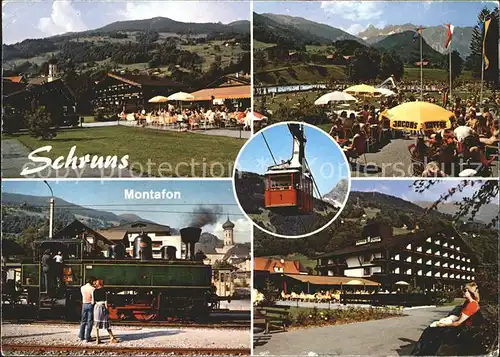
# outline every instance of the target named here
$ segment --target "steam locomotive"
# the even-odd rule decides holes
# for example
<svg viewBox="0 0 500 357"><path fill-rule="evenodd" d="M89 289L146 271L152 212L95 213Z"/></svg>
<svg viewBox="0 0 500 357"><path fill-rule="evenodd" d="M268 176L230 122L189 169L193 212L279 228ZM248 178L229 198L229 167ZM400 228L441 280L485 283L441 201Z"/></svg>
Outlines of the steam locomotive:
<svg viewBox="0 0 500 357"><path fill-rule="evenodd" d="M145 321L172 317L183 318L205 318L217 304L219 300L212 287L212 268L195 255L195 244L200 240L201 228L188 227L180 230L181 239L186 247L186 259L176 259L176 247L166 246L161 248L162 259L153 259L151 238L143 233L135 238L133 245L133 257L126 257L123 245L119 244L110 247L108 257L98 256L90 243L84 238L43 240L37 243L34 260L22 264L21 282L28 293L28 303L36 307L38 319L49 318L63 318L67 320L79 319L81 311L81 297L80 288L89 277L103 280L106 291L110 315L110 319L133 319ZM45 278L40 257L48 249L54 252L61 251L65 258L58 284L51 284L51 278L45 287Z"/></svg>

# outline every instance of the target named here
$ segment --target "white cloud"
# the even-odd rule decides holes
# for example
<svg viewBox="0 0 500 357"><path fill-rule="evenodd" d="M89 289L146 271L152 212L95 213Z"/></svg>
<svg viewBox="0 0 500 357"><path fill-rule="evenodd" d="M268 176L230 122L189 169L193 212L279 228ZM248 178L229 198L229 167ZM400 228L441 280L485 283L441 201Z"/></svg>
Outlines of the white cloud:
<svg viewBox="0 0 500 357"><path fill-rule="evenodd" d="M378 2L358 1L322 1L321 7L324 11L343 18L349 20L356 21L360 21L374 19L379 18L383 12L381 8L382 4Z"/></svg>
<svg viewBox="0 0 500 357"><path fill-rule="evenodd" d="M38 29L47 36L51 36L68 32L83 31L87 29L87 27L81 18L80 12L73 7L71 1L54 1L52 5L52 11L50 17L44 17L39 20Z"/></svg>
<svg viewBox="0 0 500 357"><path fill-rule="evenodd" d="M227 23L238 20L249 20L250 12L250 4L247 12L243 13L235 13L231 3L221 2L203 1L199 2L193 1L150 1L146 2L127 2L124 9L118 12L122 20L131 20L148 19L156 17L167 17L174 20L182 22L194 22L198 23L207 22L218 22ZM117 13L109 14L115 16Z"/></svg>

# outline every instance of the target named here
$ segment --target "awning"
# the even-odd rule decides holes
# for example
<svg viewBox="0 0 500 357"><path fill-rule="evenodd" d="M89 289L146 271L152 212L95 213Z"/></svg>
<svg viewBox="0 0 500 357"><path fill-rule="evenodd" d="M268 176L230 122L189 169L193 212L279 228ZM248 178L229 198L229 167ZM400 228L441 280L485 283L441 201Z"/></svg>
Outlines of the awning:
<svg viewBox="0 0 500 357"><path fill-rule="evenodd" d="M242 86L234 86L214 88L203 89L190 94L194 97L194 101L207 101L215 99L242 99L251 97L251 85L244 85Z"/></svg>
<svg viewBox="0 0 500 357"><path fill-rule="evenodd" d="M315 285L352 285L379 286L380 283L366 279L362 278L342 277L329 276L307 275L298 275L284 274L288 277L305 283L309 283Z"/></svg>

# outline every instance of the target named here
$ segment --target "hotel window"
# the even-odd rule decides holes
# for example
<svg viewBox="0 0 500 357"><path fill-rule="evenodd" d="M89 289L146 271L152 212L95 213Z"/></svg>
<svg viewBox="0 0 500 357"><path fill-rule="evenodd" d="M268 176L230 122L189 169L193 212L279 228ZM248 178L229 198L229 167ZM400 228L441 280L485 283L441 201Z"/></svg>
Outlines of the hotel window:
<svg viewBox="0 0 500 357"><path fill-rule="evenodd" d="M362 262L365 263L370 263L372 259L372 258L371 254L364 254L362 257Z"/></svg>
<svg viewBox="0 0 500 357"><path fill-rule="evenodd" d="M394 260L395 260L399 261L400 259L400 255L398 254L396 254L394 258Z"/></svg>
<svg viewBox="0 0 500 357"><path fill-rule="evenodd" d="M457 264L456 269L460 270L462 268L460 267L462 266L458 265Z"/></svg>
<svg viewBox="0 0 500 357"><path fill-rule="evenodd" d="M471 280L475 280L475 277L473 276L472 275Z"/></svg>
<svg viewBox="0 0 500 357"><path fill-rule="evenodd" d="M417 247L417 252L422 252L422 246L418 246L420 247Z"/></svg>
<svg viewBox="0 0 500 357"><path fill-rule="evenodd" d="M475 268L473 266L471 269L472 272L475 272Z"/></svg>
<svg viewBox="0 0 500 357"><path fill-rule="evenodd" d="M421 276L422 274L422 270L418 270L417 275Z"/></svg>
<svg viewBox="0 0 500 357"><path fill-rule="evenodd" d="M443 245L443 247L448 247L448 242L445 242Z"/></svg>
<svg viewBox="0 0 500 357"><path fill-rule="evenodd" d="M418 264L422 264L422 258L419 258L417 261Z"/></svg>
<svg viewBox="0 0 500 357"><path fill-rule="evenodd" d="M454 253L453 255L452 253L450 256L450 259L454 259L455 257Z"/></svg>
<svg viewBox="0 0 500 357"><path fill-rule="evenodd" d="M460 247L458 245L456 248L457 251L460 251Z"/></svg>
<svg viewBox="0 0 500 357"><path fill-rule="evenodd" d="M432 250L431 249L427 249L426 252L426 254L432 254Z"/></svg>
<svg viewBox="0 0 500 357"><path fill-rule="evenodd" d="M334 276L333 271L329 270L328 272L328 276L333 276L333 274Z"/></svg>
<svg viewBox="0 0 500 357"><path fill-rule="evenodd" d="M406 258L406 262L411 262L412 260L411 256L410 256Z"/></svg>
<svg viewBox="0 0 500 357"><path fill-rule="evenodd" d="M448 253L446 252L441 256L446 257L448 257Z"/></svg>
<svg viewBox="0 0 500 357"><path fill-rule="evenodd" d="M432 241L431 237L428 237L426 240L426 242L431 242Z"/></svg>
<svg viewBox="0 0 500 357"><path fill-rule="evenodd" d="M450 245L450 249L454 249L456 247L453 245L454 244Z"/></svg>
<svg viewBox="0 0 500 357"><path fill-rule="evenodd" d="M328 265L333 264L333 259L328 259L328 264L330 264Z"/></svg>
<svg viewBox="0 0 500 357"><path fill-rule="evenodd" d="M462 261L465 262L466 260L466 258L464 257L462 257Z"/></svg>
<svg viewBox="0 0 500 357"><path fill-rule="evenodd" d="M467 280L470 280L470 275L468 275L467 278Z"/></svg>
<svg viewBox="0 0 500 357"><path fill-rule="evenodd" d="M437 272L433 275L436 277L441 277L441 276L440 272Z"/></svg>
<svg viewBox="0 0 500 357"><path fill-rule="evenodd" d="M426 276L432 276L432 272L430 271L426 273Z"/></svg>
<svg viewBox="0 0 500 357"><path fill-rule="evenodd" d="M396 269L395 267L394 274L399 274L400 273L400 269L398 266Z"/></svg>
<svg viewBox="0 0 500 357"><path fill-rule="evenodd" d="M443 273L443 277L445 278L448 278L448 273Z"/></svg>
<svg viewBox="0 0 500 357"><path fill-rule="evenodd" d="M436 261L434 265L438 267L441 265L440 261Z"/></svg>
<svg viewBox="0 0 500 357"><path fill-rule="evenodd" d="M431 260L427 260L426 263L426 265L432 265L432 261Z"/></svg>
<svg viewBox="0 0 500 357"><path fill-rule="evenodd" d="M440 251L436 251L434 254L438 256L440 256L441 252L440 254Z"/></svg>
<svg viewBox="0 0 500 357"><path fill-rule="evenodd" d="M448 263L447 262L443 263L442 267L443 266L444 267L448 267Z"/></svg>
<svg viewBox="0 0 500 357"><path fill-rule="evenodd" d="M470 263L470 258L469 259L468 257L466 261Z"/></svg>
<svg viewBox="0 0 500 357"><path fill-rule="evenodd" d="M406 247L407 250L411 250L411 244L408 244Z"/></svg>
<svg viewBox="0 0 500 357"><path fill-rule="evenodd" d="M365 276L367 275L370 275L371 274L370 269L371 268L365 268L364 267L363 272Z"/></svg>
<svg viewBox="0 0 500 357"><path fill-rule="evenodd" d="M452 270L455 266L455 264L450 264L450 268L452 268Z"/></svg>
<svg viewBox="0 0 500 357"><path fill-rule="evenodd" d="M466 270L469 271L472 269L469 267L467 267Z"/></svg>
<svg viewBox="0 0 500 357"><path fill-rule="evenodd" d="M409 275L413 274L412 273L411 269L407 269L409 270L406 270L406 274Z"/></svg>
<svg viewBox="0 0 500 357"><path fill-rule="evenodd" d="M455 276L455 274L450 274L449 278L450 277L452 280Z"/></svg>
<svg viewBox="0 0 500 357"><path fill-rule="evenodd" d="M435 243L435 244L440 245L440 240L436 240Z"/></svg>
<svg viewBox="0 0 500 357"><path fill-rule="evenodd" d="M382 258L382 253L375 253L374 256L376 258Z"/></svg>

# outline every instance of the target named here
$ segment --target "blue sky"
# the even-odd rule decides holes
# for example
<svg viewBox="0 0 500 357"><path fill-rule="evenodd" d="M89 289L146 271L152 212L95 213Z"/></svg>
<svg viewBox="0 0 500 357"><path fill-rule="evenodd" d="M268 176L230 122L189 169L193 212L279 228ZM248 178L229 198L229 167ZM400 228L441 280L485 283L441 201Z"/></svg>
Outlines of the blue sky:
<svg viewBox="0 0 500 357"><path fill-rule="evenodd" d="M9 44L18 42L28 38L41 38L69 32L95 29L116 21L147 19L155 17L165 17L184 22L218 22L227 23L238 20L250 20L250 3L246 1L121 1L93 1L89 2L77 1L10 1L2 0L2 15L3 43Z"/></svg>
<svg viewBox="0 0 500 357"><path fill-rule="evenodd" d="M443 2L421 1L416 2L412 1L401 2L397 1L350 1L296 2L291 1L287 2L255 2L254 11L258 13L271 13L302 17L306 19L336 27L355 35L367 28L371 24L379 28L389 25L399 25L410 23L416 25L431 26L442 25L446 23L450 23L456 26L476 26L477 15L484 5L494 9L496 2L492 1L484 2L475 1L463 2L457 2L447 1Z"/></svg>
<svg viewBox="0 0 500 357"><path fill-rule="evenodd" d="M220 216L217 223L212 226L205 226L203 230L215 234L222 239L222 230L221 226L227 219L227 213L235 226L235 241L240 242L249 241L251 222L247 220L240 210L235 200L231 181L190 180L186 181L159 180L149 181L101 180L86 181L49 181L55 196L69 202L89 208L111 212L118 214L134 213L146 219L177 228L181 228L189 224L192 210L199 205L220 205L223 212ZM28 181L4 181L2 191L6 192L38 196L50 196L49 188L41 181ZM159 191L163 190L181 193L181 200L127 200L124 196L125 189L132 189L140 191Z"/></svg>
<svg viewBox="0 0 500 357"><path fill-rule="evenodd" d="M305 126L305 135L307 142L305 148L305 155L321 194L322 195L328 194L340 179L348 177L348 167L343 153L334 143L326 133L320 129ZM267 167L274 164L273 160L266 145L262 135L259 133L251 139L239 156L237 164L237 169L244 171L248 171L263 174L267 171ZM292 157L293 140L287 125L278 125L269 128L263 131L265 137L270 147L274 157L279 164L283 160L288 160Z"/></svg>
<svg viewBox="0 0 500 357"><path fill-rule="evenodd" d="M445 193L450 189L456 187L462 180L443 180L432 186L422 193L416 193L412 185L415 180L399 180L353 180L351 183L351 191L377 192L401 198L409 202L422 201L428 201L433 202L437 200L441 194ZM458 192L454 194L449 202L458 201L465 197L471 197L480 186L480 182L477 180L475 187L467 186L462 192Z"/></svg>

